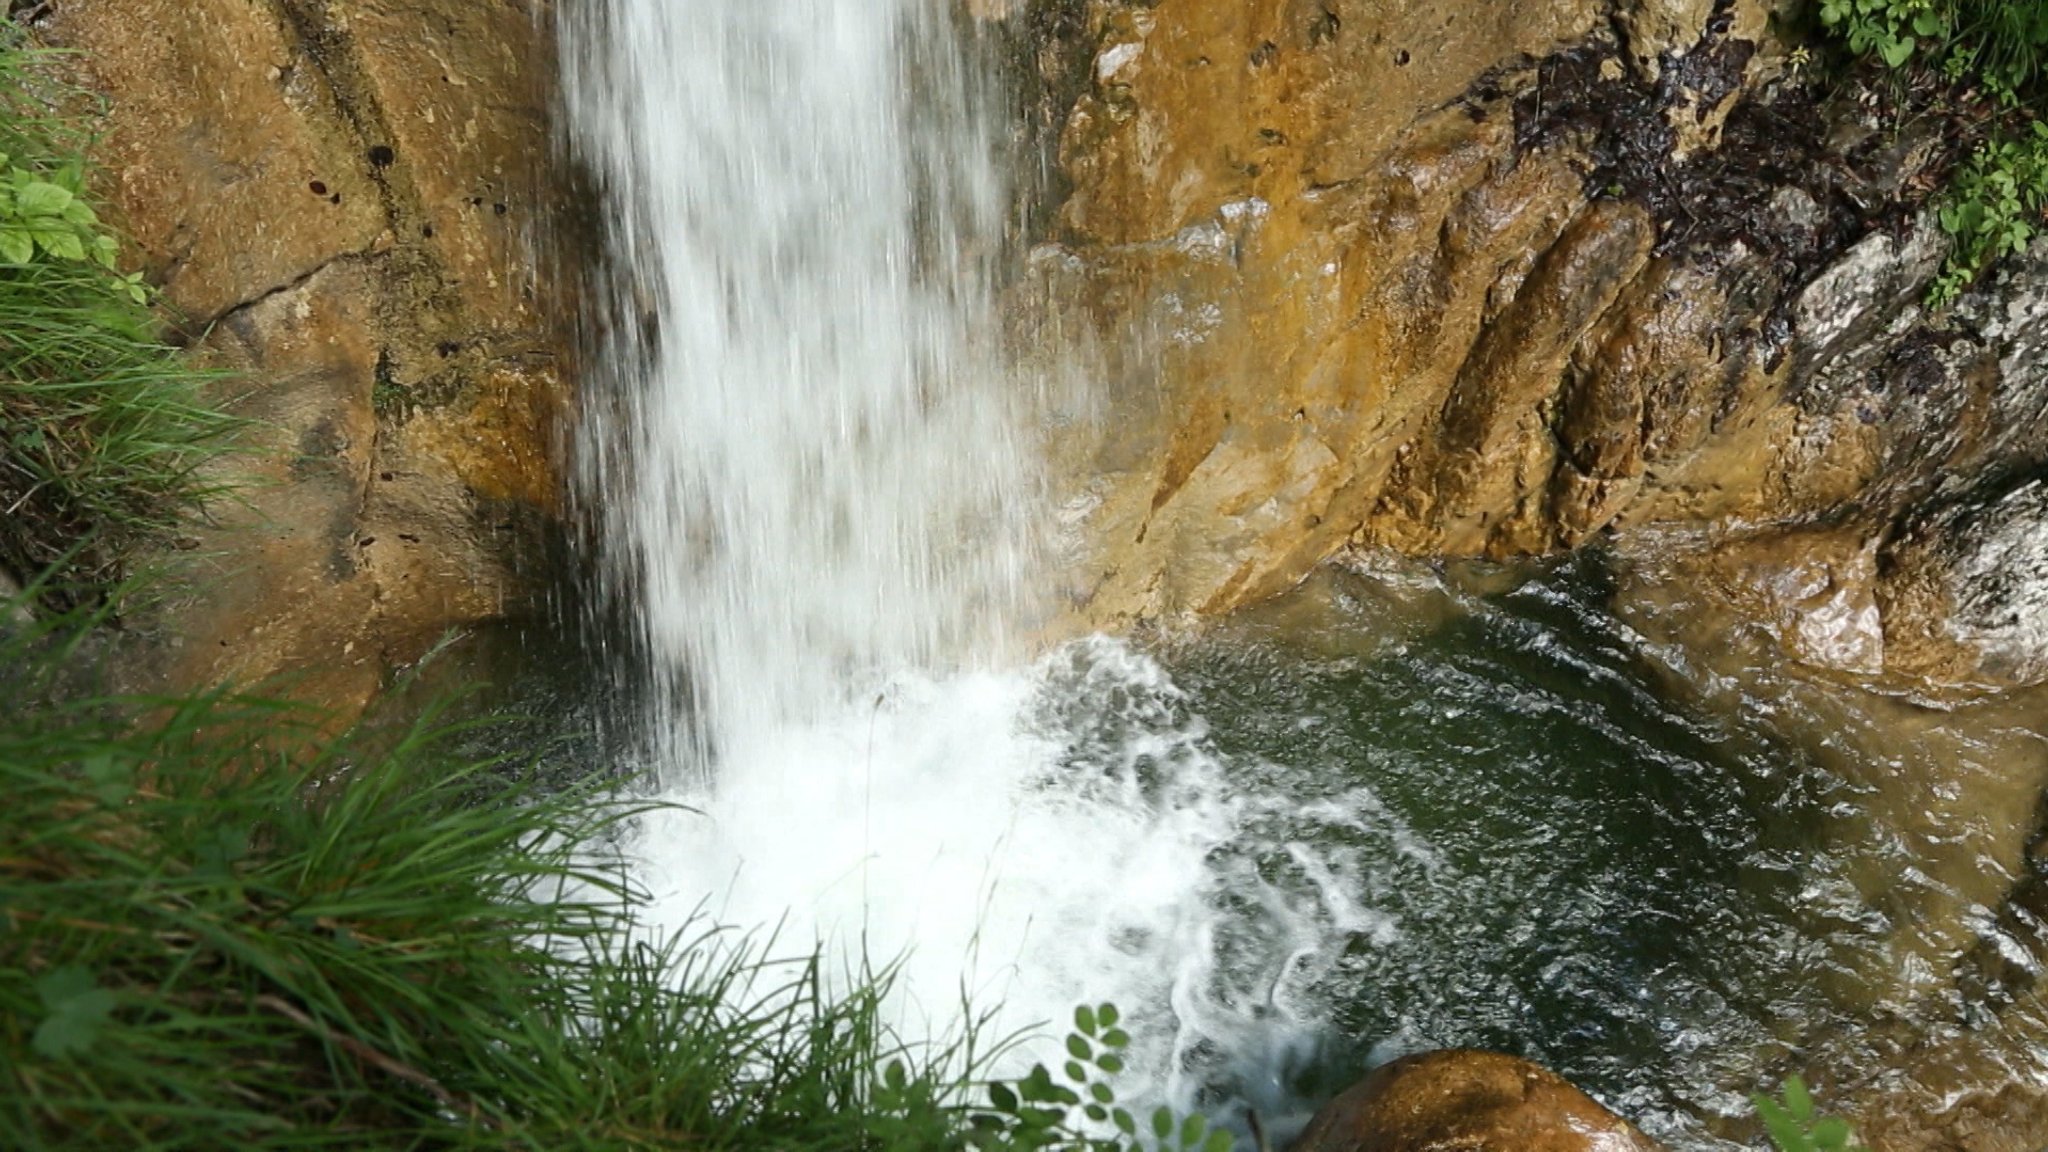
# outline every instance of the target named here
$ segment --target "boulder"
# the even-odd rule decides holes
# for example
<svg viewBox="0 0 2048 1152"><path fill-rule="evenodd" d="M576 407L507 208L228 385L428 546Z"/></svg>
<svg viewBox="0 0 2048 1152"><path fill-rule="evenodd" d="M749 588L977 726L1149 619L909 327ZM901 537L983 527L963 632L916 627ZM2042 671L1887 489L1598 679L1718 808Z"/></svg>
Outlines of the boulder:
<svg viewBox="0 0 2048 1152"><path fill-rule="evenodd" d="M1929 515L1888 548L1887 580L1880 590L1887 607L1886 629L1897 650L1893 665L1937 679L2000 685L2032 685L2048 680L2048 482L2033 478L2001 493L1972 496Z"/></svg>
<svg viewBox="0 0 2048 1152"><path fill-rule="evenodd" d="M1019 323L1094 337L1096 390L1071 421L1105 429L1099 443L1068 435L1055 449L1080 541L1069 592L1082 626L1114 629L1139 620L1218 614L1284 592L1329 558L1383 548L1409 555L1508 559L1684 530L1720 539L1770 539L1768 564L1730 584L1756 589L1774 622L1822 604L1825 620L1793 629L1801 657L1853 672L1898 671L1884 644L1897 629L1873 583L1890 562L1887 544L1965 491L2048 469L2048 240L1942 312L1924 306L1948 242L1918 203L1954 145L1931 128L1878 139L1859 127L1859 110L1800 78L1763 0L1714 5L1677 0L1477 6L1405 0L1156 4L1089 3L1072 55L1043 90L1078 93L1057 123L1061 197L1018 293ZM1995 664L2025 669L2032 658L2001 638Z"/></svg>
<svg viewBox="0 0 2048 1152"><path fill-rule="evenodd" d="M1321 1110L1293 1147L1293 1152L1657 1152L1658 1147L1631 1125L1546 1068L1508 1055L1474 1050L1446 1050L1407 1057L1381 1067Z"/></svg>
<svg viewBox="0 0 2048 1152"><path fill-rule="evenodd" d="M558 496L552 458L555 416L564 404L565 312L540 274L536 232L558 195L547 122L554 89L551 5L437 0L111 0L54 7L35 27L106 100L100 195L133 242L140 269L162 287L169 317L201 362L229 373L217 392L224 407L252 421L239 455L222 463L218 479L239 486L163 565L182 585L136 633L161 640L125 661L137 690L289 677L286 689L345 715L450 630L522 609L534 584L518 555L544 547Z"/></svg>

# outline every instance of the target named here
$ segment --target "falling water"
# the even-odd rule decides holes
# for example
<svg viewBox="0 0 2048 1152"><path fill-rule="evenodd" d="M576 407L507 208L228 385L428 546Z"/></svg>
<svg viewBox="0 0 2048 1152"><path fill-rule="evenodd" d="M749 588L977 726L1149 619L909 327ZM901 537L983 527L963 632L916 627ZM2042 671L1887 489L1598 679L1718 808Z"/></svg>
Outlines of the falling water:
<svg viewBox="0 0 2048 1152"><path fill-rule="evenodd" d="M1140 1042L1124 1097L1299 1121L1335 1077L1404 1050L1466 1043L1509 1048L1555 1063L1683 1149L1730 1147L1708 1129L1742 1125L1748 1090L1791 1069L1794 1054L1942 1003L1936 971L2013 865L1993 849L2012 838L1965 812L1943 816L1945 864L1923 870L1901 844L1933 843L1914 820L1873 806L1870 779L1925 776L1931 794L1970 796L2018 776L1956 721L1913 741L1775 680L1708 707L1734 681L1614 620L1594 579L1565 571L1478 593L1410 570L1343 577L1291 637L1253 618L1201 643L1149 653L1100 636L1037 655L1017 650L1039 572L1038 392L999 357L990 287L1007 200L981 90L947 0L578 0L563 18L571 134L603 197L605 265L578 445L580 491L645 694L637 743L682 809L649 822L633 851L657 924L680 928L699 914L857 963L903 961L896 1008L906 1031L957 1029L962 1001L1004 1011L996 1030L1060 1019L1076 1001L1116 1000Z"/></svg>
<svg viewBox="0 0 2048 1152"><path fill-rule="evenodd" d="M878 676L996 652L1022 586L1022 505L1037 487L1015 427L1022 400L993 357L986 265L998 237L1005 197L977 111L983 102L954 46L946 8L921 0L606 0L583 5L569 20L569 94L577 139L614 208L612 328L599 363L618 376L588 410L582 437L586 492L605 518L608 576L634 607L658 703L648 725L675 771L711 774L753 740L873 695Z"/></svg>
<svg viewBox="0 0 2048 1152"><path fill-rule="evenodd" d="M609 589L626 606L651 698L639 721L663 780L692 810L647 829L639 848L656 918L678 927L700 912L744 928L778 930L783 948L827 947L848 964L903 962L899 1007L908 1030L943 1033L961 1023L961 1000L1008 1009L998 1031L1058 1015L1093 990L1162 1003L1171 980L1152 951L1110 950L1120 908L1151 922L1195 903L1201 854L1219 836L1215 809L1135 806L1114 787L1072 788L1066 733L1035 722L1046 674L1012 653L1007 637L1024 612L1040 483L1026 436L1035 389L998 360L989 278L1008 199L950 5L933 0L590 0L569 15L565 56L574 143L596 173L610 215L608 325L581 433L582 498L600 521ZM1109 645L1100 666L1134 682L1161 676L1149 662ZM1150 750L1133 739L1102 753L1134 761ZM1162 948L1196 949L1172 930L1152 933Z"/></svg>

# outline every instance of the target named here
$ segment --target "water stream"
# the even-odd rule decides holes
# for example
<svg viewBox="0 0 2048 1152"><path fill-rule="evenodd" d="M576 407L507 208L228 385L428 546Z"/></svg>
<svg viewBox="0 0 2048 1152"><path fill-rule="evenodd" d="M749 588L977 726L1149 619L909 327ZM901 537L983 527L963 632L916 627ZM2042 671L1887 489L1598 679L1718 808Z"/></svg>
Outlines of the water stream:
<svg viewBox="0 0 2048 1152"><path fill-rule="evenodd" d="M1957 797L2040 787L2040 741L2017 724L1930 713L1722 667L1617 612L1610 571L1595 559L1521 572L1400 566L1328 573L1298 595L1195 638L1083 639L1037 654L1025 648L1047 580L1047 480L1036 461L1043 389L1000 356L993 282L1008 199L983 90L944 5L916 0L584 0L566 15L565 54L573 142L605 193L613 271L579 439L580 499L597 525L607 596L630 629L616 652L639 685L632 746L688 811L652 821L632 849L657 922L679 928L698 916L777 934L787 948L903 962L896 1013L912 1034L957 1030L963 1002L1002 1012L996 1030L1061 1019L1081 1000L1118 1001L1141 1042L1128 1091L1235 1119L1254 1106L1283 1133L1346 1077L1396 1053L1459 1043L1504 1048L1548 1061L1683 1150L1742 1134L1745 1092L1828 1053L1846 1063L1879 1059L1882 1036L1964 1028L1953 962L2019 869L2015 834ZM1891 804L1900 775L1926 781L1927 803Z"/></svg>

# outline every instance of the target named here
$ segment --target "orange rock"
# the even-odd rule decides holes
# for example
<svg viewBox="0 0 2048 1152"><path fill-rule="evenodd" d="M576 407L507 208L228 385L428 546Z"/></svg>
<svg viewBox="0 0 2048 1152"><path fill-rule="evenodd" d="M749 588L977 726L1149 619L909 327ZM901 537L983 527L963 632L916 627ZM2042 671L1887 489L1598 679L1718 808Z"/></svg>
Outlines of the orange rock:
<svg viewBox="0 0 2048 1152"><path fill-rule="evenodd" d="M1380 1068L1321 1110L1294 1146L1294 1152L1658 1152L1656 1144L1556 1074L1527 1061L1497 1053L1468 1050L1446 1050L1404 1058Z"/></svg>

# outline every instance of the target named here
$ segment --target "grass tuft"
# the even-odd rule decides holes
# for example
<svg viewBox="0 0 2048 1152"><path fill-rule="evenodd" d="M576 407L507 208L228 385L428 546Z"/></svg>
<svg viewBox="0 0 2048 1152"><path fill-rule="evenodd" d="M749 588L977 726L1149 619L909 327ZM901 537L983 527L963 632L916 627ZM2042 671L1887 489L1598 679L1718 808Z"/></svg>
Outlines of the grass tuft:
<svg viewBox="0 0 2048 1152"><path fill-rule="evenodd" d="M220 449L236 423L209 408L201 396L210 376L189 366L160 339L140 276L113 272L118 240L87 203L88 125L59 113L83 98L55 79L48 52L29 47L19 26L0 18L0 569L18 576L49 572L44 601L61 609L102 598L140 548L161 539L214 492L200 470Z"/></svg>
<svg viewBox="0 0 2048 1152"><path fill-rule="evenodd" d="M0 1147L15 1148L959 1148L960 1053L908 1049L882 1024L886 973L833 998L816 960L777 963L708 929L698 937L650 944L631 933L631 888L599 849L641 810L601 794L539 792L503 763L448 763L441 734L424 726L373 756L312 738L310 716L281 704L218 693L184 699L57 702L0 720ZM25 668L48 637L7 640L0 660Z"/></svg>

